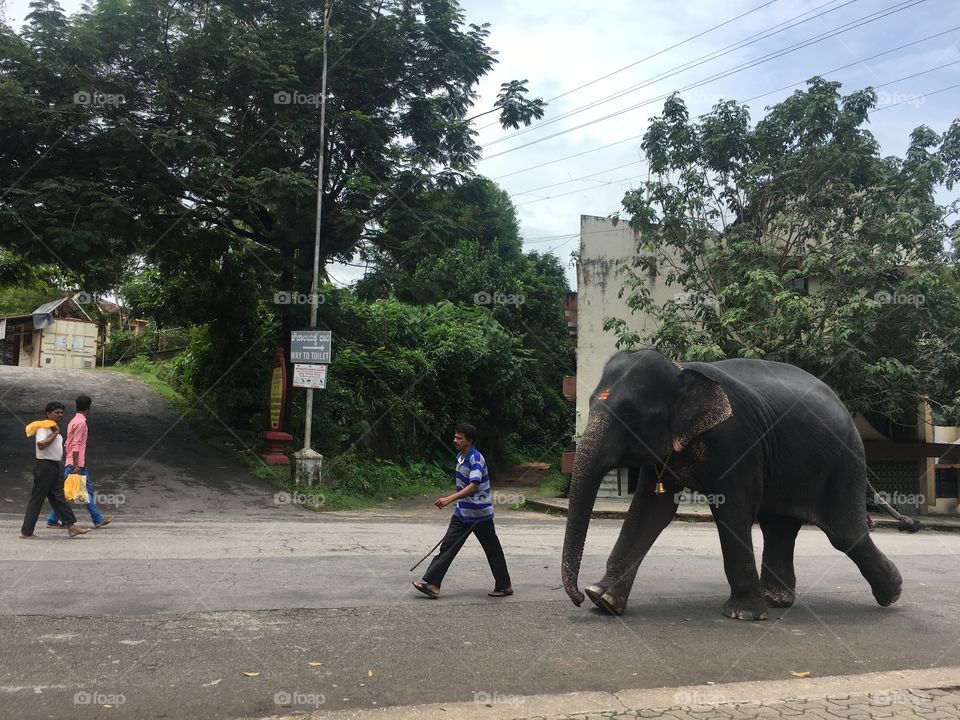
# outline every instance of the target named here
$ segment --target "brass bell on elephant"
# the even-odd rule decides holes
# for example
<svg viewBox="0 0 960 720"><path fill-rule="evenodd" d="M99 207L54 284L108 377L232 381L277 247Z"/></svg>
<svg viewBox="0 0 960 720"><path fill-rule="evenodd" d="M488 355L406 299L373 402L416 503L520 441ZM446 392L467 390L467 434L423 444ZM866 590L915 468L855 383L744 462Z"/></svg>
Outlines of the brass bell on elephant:
<svg viewBox="0 0 960 720"><path fill-rule="evenodd" d="M658 478L654 491L656 495L661 495L665 494L666 490L665 491L665 486L662 480Z"/></svg>

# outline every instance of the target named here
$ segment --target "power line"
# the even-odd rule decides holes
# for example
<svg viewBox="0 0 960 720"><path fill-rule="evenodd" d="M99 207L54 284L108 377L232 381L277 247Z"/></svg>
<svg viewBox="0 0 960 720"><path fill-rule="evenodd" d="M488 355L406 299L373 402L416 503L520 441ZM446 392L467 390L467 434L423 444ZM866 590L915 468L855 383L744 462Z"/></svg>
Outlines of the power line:
<svg viewBox="0 0 960 720"><path fill-rule="evenodd" d="M602 150L621 144L643 138L644 132L624 139L594 148L569 155L491 178L495 181L567 160ZM960 24L945 31L933 34L912 42L901 45L834 69L815 73L818 76L825 76L838 71L843 70L858 64L881 57L955 31L960 30ZM803 84L807 80L804 79L738 102L744 103Z"/></svg>
<svg viewBox="0 0 960 720"><path fill-rule="evenodd" d="M568 192L555 195L543 198L540 198L516 204L516 207L521 207L527 205L550 200L570 195L594 190L603 188L607 186L630 181L644 177L644 175L636 175L630 177L609 181L603 184L588 188L582 188Z"/></svg>
<svg viewBox="0 0 960 720"><path fill-rule="evenodd" d="M897 6L891 6L877 13L859 18L840 29L831 31L780 50L744 64L736 66L671 92L652 98L610 114L505 150L486 157L481 160L488 160L525 148L612 118L665 99L676 93L696 88L738 73L777 58L844 33L927 1L928 0L910 0Z"/></svg>
<svg viewBox="0 0 960 720"><path fill-rule="evenodd" d="M921 94L924 98L939 94L955 88L960 87L960 83L958 83L944 88ZM871 114L913 101L912 99L904 99L904 100L877 108L871 112Z"/></svg>
<svg viewBox="0 0 960 720"><path fill-rule="evenodd" d="M750 10L740 14L670 46L662 49L643 58L581 85L564 92L545 101L549 103L571 94L649 60L701 37L711 32L750 15L773 4L779 0L770 0ZM500 123L494 121L477 129L482 130ZM835 3L838 0L830 0Z"/></svg>
<svg viewBox="0 0 960 720"><path fill-rule="evenodd" d="M512 193L511 197L527 194L557 186L585 180L604 173L609 172L645 162L647 161L643 159L599 171L592 174L555 183L523 191Z"/></svg>
<svg viewBox="0 0 960 720"><path fill-rule="evenodd" d="M815 74L819 76L826 76L849 68L897 51L955 31L960 29L960 25L952 28L888 50L855 61L846 65ZM740 102L745 103L803 84L806 80L801 80L761 94L750 97ZM928 72L947 66L943 65L923 72ZM882 84L873 87L881 87L889 83Z"/></svg>
<svg viewBox="0 0 960 720"><path fill-rule="evenodd" d="M537 122L528 127L513 132L484 144L487 147L538 129L589 110L648 86L729 54L735 51L769 38L859 1L851 0L823 12L790 25L787 24L828 5L834 4L839 0L830 0L825 3L727 46L664 71L645 80L598 100L568 111L558 116ZM781 24L786 26L776 30Z"/></svg>
<svg viewBox="0 0 960 720"><path fill-rule="evenodd" d="M507 177L543 167L552 164L577 157L631 141L643 138L644 132L640 134L598 147L546 162L533 166L492 178L495 181Z"/></svg>
<svg viewBox="0 0 960 720"><path fill-rule="evenodd" d="M621 182L625 182L643 177L643 175L611 181L594 187L582 188L572 191L548 197L528 201L515 205L518 207L579 193L597 189ZM921 76L940 69L960 64L960 60L950 62L873 86L875 88L883 87ZM918 98L937 94L960 86L958 83L933 92L920 94L914 97L908 97L898 102L882 106L871 110L869 114L907 103L916 102ZM627 165L623 165L596 172L594 175L600 174L622 168L637 163L628 163ZM551 186L545 186L541 189L575 182L583 178L579 178L555 183ZM525 193L512 193L512 198ZM958 25L956 29L960 29Z"/></svg>

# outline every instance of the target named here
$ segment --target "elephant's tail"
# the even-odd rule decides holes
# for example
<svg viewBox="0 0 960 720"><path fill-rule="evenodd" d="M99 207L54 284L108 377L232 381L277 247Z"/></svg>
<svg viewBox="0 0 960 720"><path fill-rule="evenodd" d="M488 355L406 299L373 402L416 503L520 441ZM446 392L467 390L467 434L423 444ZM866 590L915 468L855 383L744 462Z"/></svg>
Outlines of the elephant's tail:
<svg viewBox="0 0 960 720"><path fill-rule="evenodd" d="M867 482L867 487L873 498L873 503L880 506L885 512L898 521L897 529L901 532L915 533L925 527L920 521L904 516L894 508Z"/></svg>

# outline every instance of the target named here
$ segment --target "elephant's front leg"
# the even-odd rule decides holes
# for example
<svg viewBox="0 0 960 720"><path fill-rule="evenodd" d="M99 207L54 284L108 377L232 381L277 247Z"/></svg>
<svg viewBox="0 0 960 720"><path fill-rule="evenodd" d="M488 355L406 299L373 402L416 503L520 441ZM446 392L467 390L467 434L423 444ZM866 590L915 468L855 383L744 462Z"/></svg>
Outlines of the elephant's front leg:
<svg viewBox="0 0 960 720"><path fill-rule="evenodd" d="M672 519L677 511L677 503L673 492L656 495L653 490L654 478L650 478L651 473L646 470L641 473L640 481L623 524L618 540L608 559L604 577L597 584L586 587L584 592L599 608L616 615L623 615L639 565L661 532Z"/></svg>
<svg viewBox="0 0 960 720"><path fill-rule="evenodd" d="M727 617L745 620L767 620L768 610L761 588L752 542L751 530L753 522L753 512L737 503L726 502L712 508L720 539L726 577L731 588L731 595L722 608L722 613Z"/></svg>

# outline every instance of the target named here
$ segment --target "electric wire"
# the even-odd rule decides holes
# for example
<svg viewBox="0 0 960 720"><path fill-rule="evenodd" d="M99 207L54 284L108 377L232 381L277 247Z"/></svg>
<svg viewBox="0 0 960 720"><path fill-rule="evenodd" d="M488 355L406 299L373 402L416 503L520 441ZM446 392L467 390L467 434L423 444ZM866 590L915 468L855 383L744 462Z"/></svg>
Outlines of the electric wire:
<svg viewBox="0 0 960 720"><path fill-rule="evenodd" d="M491 178L494 181L540 168L566 160L571 159L602 150L621 144L643 138L643 132L617 141L535 165ZM960 29L960 25L947 30L927 36L918 40L895 47L843 66L814 74L820 76L824 76L892 53L950 33ZM804 79L738 102L744 103L803 84L807 80Z"/></svg>
<svg viewBox="0 0 960 720"><path fill-rule="evenodd" d="M482 158L480 162L492 159L598 123L665 99L674 94L703 86L719 79L725 78L795 51L876 21L927 1L928 0L910 0L897 6L891 6L882 11L869 19L859 18L846 26L798 43L739 66L735 66L719 73L665 94L644 101L618 111L564 130L551 134Z"/></svg>
<svg viewBox="0 0 960 720"><path fill-rule="evenodd" d="M549 103L597 83L676 48L710 33L711 32L750 15L775 3L780 0L769 0L752 9L709 28L672 45L595 79L566 91L543 102ZM477 129L482 130L499 124L498 120L494 121ZM838 0L830 0L835 3Z"/></svg>
<svg viewBox="0 0 960 720"><path fill-rule="evenodd" d="M518 203L518 207L578 193L593 190L620 182L626 182L643 177L642 174L619 180L612 180L593 187L581 188L568 192ZM906 98L902 100L875 108L867 114L870 114L909 103L916 102L921 98L939 94L960 86L960 83L927 93L920 93L915 96ZM925 75L934 71L960 64L960 59L927 69L872 86L874 89L884 87ZM545 185L535 190L541 190L551 187L555 187L598 175L634 165L638 162L647 162L644 160L599 170L591 175L586 175L582 178L575 178L571 180L563 180L552 185ZM523 192L509 194L511 198L530 193L531 189Z"/></svg>
<svg viewBox="0 0 960 720"><path fill-rule="evenodd" d="M505 141L589 110L666 79L764 40L852 4L860 0L851 0L813 16L779 29L774 29L798 19L825 6L834 4L839 0L831 0L825 3L746 38L667 70L613 94L548 119L535 122L527 127L508 134L484 144L485 147Z"/></svg>

